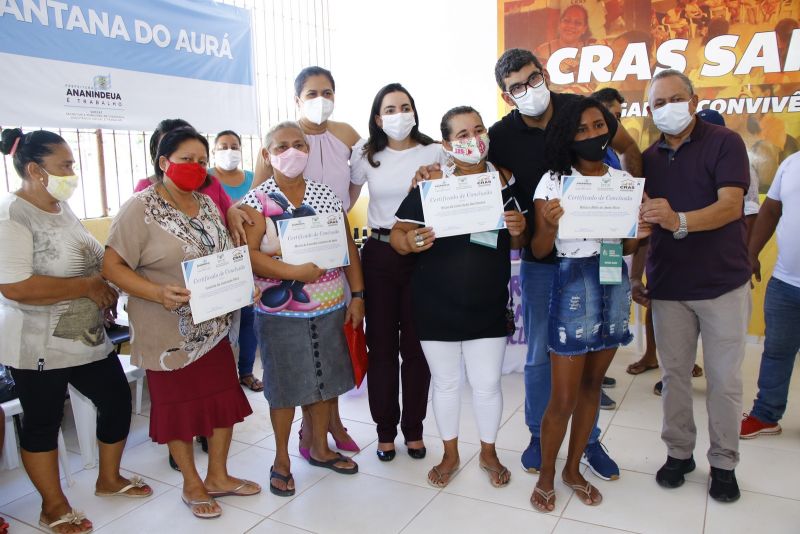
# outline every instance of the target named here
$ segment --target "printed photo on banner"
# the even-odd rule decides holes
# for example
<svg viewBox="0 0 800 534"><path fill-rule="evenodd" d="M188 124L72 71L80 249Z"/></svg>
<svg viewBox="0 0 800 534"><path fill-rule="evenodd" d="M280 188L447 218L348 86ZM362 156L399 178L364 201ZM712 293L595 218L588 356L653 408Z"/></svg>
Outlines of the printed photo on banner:
<svg viewBox="0 0 800 534"><path fill-rule="evenodd" d="M698 110L710 109L721 113L726 125L741 135L747 146L753 173L758 177L761 192L766 192L779 164L800 147L800 3L777 0L498 0L499 50L517 47L532 50L548 71L550 88L554 91L590 95L603 87L617 88L624 98L621 122L643 149L650 145L659 135L649 115L646 90L653 75L662 69L673 68L689 76L699 97Z"/></svg>

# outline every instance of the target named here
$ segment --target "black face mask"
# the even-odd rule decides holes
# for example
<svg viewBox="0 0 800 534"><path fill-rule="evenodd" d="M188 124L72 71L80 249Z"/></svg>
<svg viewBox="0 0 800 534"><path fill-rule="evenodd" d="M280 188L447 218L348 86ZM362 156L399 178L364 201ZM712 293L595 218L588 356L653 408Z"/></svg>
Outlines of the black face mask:
<svg viewBox="0 0 800 534"><path fill-rule="evenodd" d="M609 141L609 134L606 133L595 137L573 142L571 149L575 155L586 161L602 161L606 155L606 151Z"/></svg>

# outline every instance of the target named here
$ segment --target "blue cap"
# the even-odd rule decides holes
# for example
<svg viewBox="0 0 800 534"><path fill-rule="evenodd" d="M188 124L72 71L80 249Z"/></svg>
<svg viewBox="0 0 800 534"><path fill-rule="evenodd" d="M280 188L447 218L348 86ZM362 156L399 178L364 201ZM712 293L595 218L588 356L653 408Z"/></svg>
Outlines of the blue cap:
<svg viewBox="0 0 800 534"><path fill-rule="evenodd" d="M697 111L697 116L707 122L721 126L725 126L725 121L722 115L718 112L712 109L704 109L698 112Z"/></svg>

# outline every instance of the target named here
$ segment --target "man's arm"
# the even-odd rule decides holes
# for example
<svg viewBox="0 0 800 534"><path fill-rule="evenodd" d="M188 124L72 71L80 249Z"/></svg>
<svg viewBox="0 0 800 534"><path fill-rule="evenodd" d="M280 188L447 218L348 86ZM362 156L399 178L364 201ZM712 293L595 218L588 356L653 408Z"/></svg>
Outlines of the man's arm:
<svg viewBox="0 0 800 534"><path fill-rule="evenodd" d="M758 213L751 237L748 244L748 251L754 275L757 281L761 281L760 264L758 257L761 251L774 233L782 213L782 202L768 197L767 196Z"/></svg>
<svg viewBox="0 0 800 534"><path fill-rule="evenodd" d="M642 157L641 151L634 140L620 123L615 135L611 142L611 146L620 156L623 169L635 177L639 177L643 176Z"/></svg>
<svg viewBox="0 0 800 534"><path fill-rule="evenodd" d="M741 188L733 186L718 188L718 200L710 205L698 210L685 212L689 232L708 231L720 228L742 217L743 196L744 192ZM646 222L659 225L666 230L673 232L679 230L680 224L678 215L664 198L657 198L651 199L647 198L642 206L642 219Z"/></svg>

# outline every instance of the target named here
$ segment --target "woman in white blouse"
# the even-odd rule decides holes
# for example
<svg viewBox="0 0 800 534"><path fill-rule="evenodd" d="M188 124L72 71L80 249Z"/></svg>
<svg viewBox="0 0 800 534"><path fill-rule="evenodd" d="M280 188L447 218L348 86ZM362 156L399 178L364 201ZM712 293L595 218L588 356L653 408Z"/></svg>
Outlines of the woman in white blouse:
<svg viewBox="0 0 800 534"><path fill-rule="evenodd" d="M377 455L381 461L391 461L395 456L395 439L399 422L409 455L416 459L425 458L426 451L422 437L430 377L430 373L413 325L412 317L410 283L416 255L403 256L394 251L389 242L390 230L396 221L395 212L408 193L412 178L418 168L438 161L442 156L441 146L419 131L417 113L413 98L400 83L392 83L379 90L372 104L369 122L369 139L354 148L351 164L351 180L358 192L365 182L369 190L368 223L373 231L362 252L366 299L366 335L369 352L369 402L372 416L377 425L378 440ZM398 399L400 391L398 374L402 383L402 415Z"/></svg>

